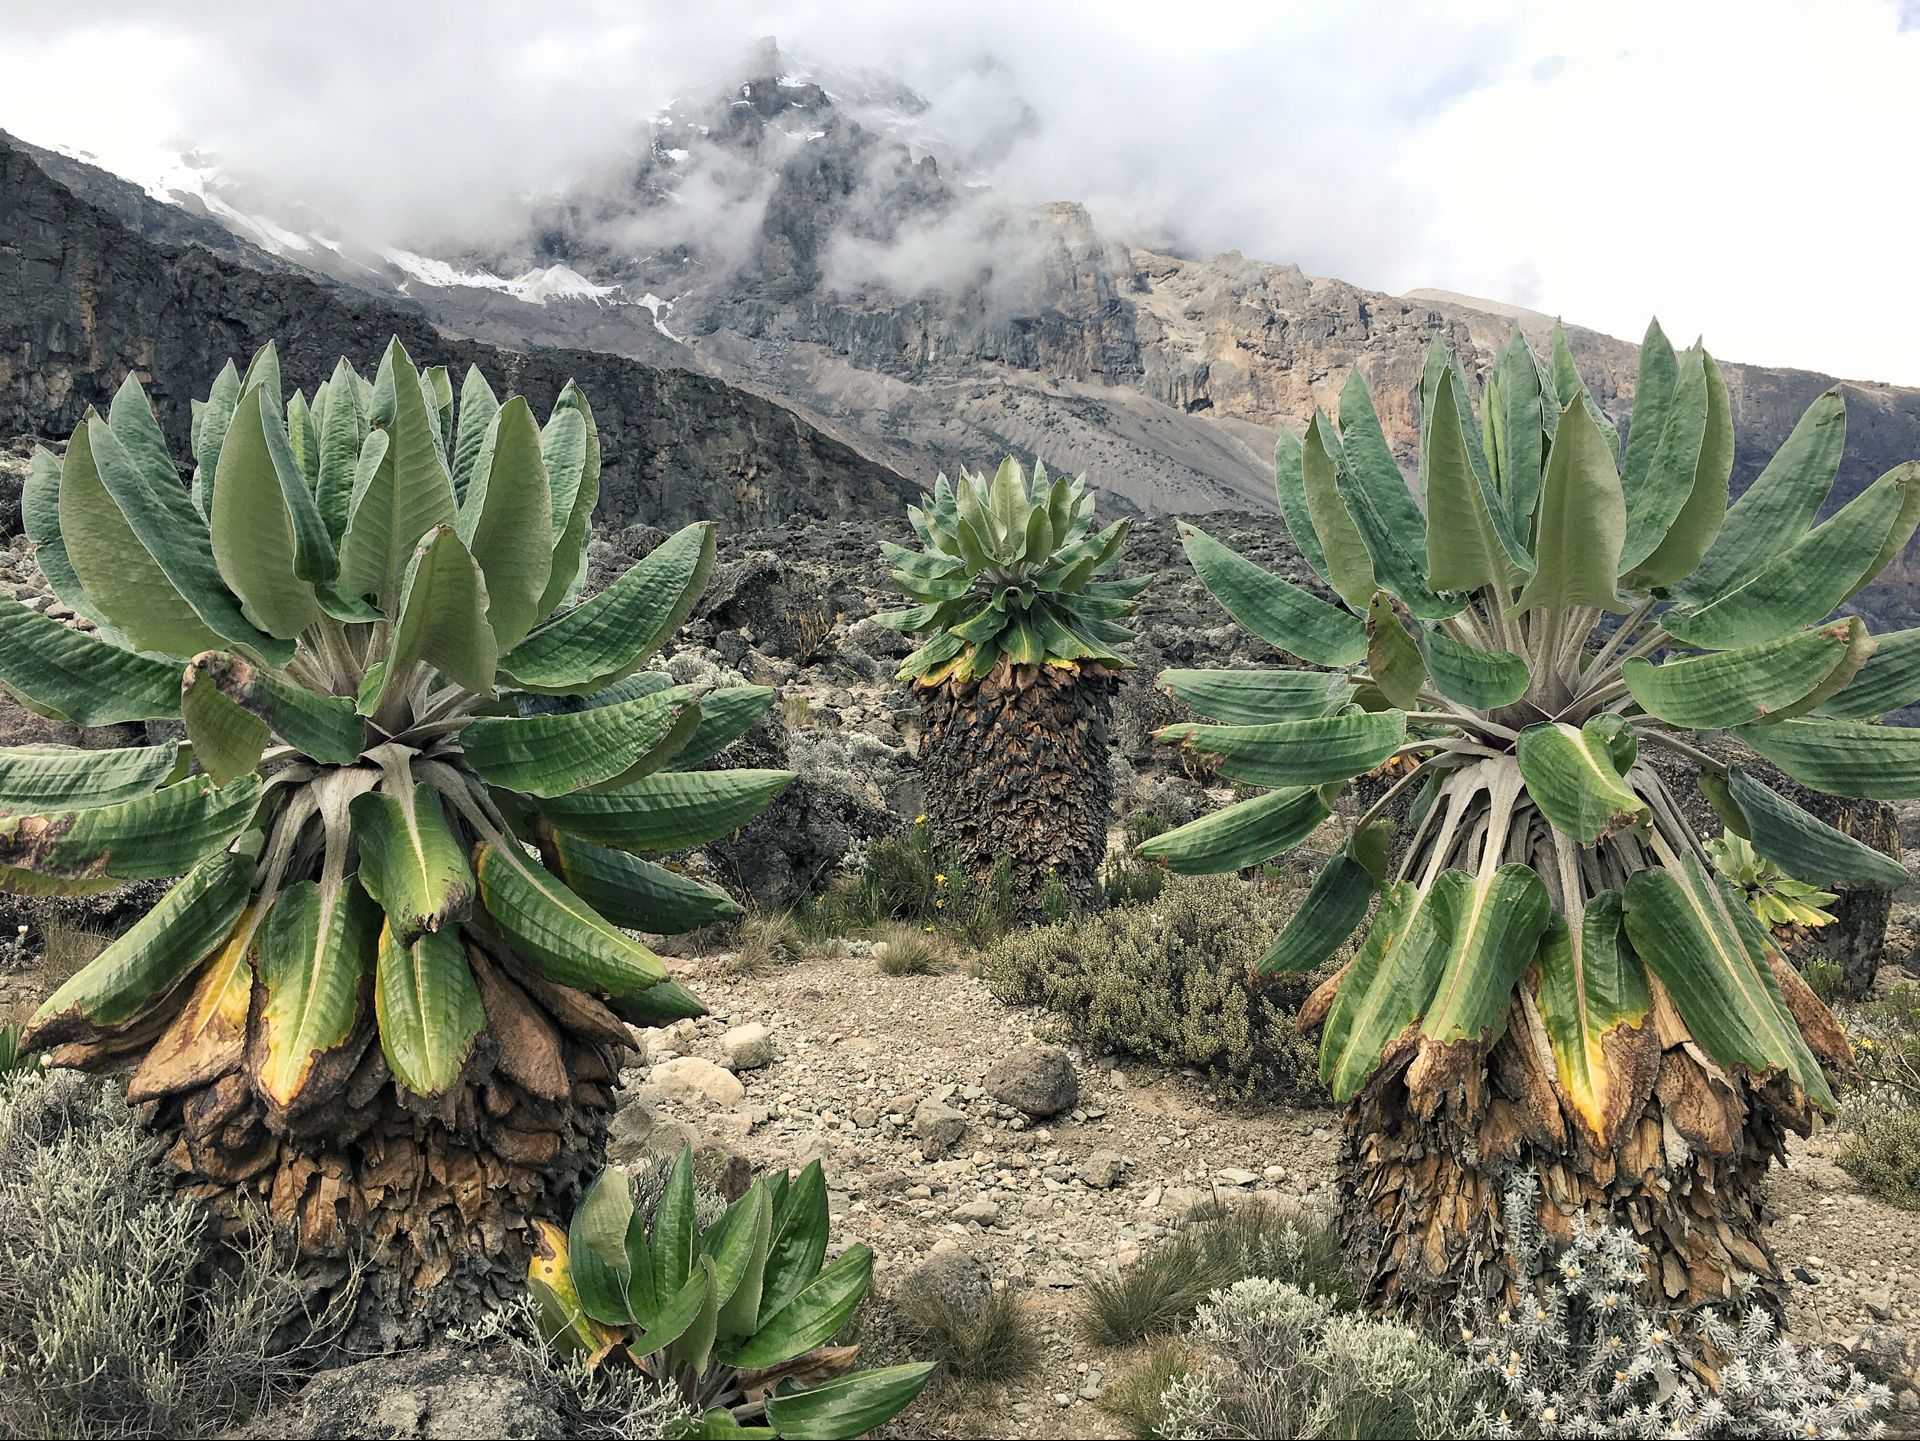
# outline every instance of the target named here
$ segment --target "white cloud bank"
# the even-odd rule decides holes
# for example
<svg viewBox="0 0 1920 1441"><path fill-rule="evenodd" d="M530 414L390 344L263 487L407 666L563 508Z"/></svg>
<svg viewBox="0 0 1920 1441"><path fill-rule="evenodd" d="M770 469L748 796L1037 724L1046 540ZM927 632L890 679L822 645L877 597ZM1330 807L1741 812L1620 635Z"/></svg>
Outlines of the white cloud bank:
<svg viewBox="0 0 1920 1441"><path fill-rule="evenodd" d="M676 94L718 86L756 36L771 33L826 67L888 69L934 101L924 126L943 141L941 160L1023 200L1083 199L1106 228L1140 242L1205 252L1230 249L1394 292L1429 285L1528 305L1634 339L1654 312L1678 342L1700 332L1722 356L1920 385L1920 17L1912 0L1619 0L1601 7L1465 0L1442 7L1368 0L1336 5L1194 0L1186 5L985 0L943 9L825 0L641 6L590 1L556 9L478 0L455 7L355 0L305 7L18 0L0 12L0 52L9 58L0 125L36 142L87 149L124 174L150 172L163 150L204 146L369 237L475 235L514 226L532 196L621 161L640 123Z"/></svg>

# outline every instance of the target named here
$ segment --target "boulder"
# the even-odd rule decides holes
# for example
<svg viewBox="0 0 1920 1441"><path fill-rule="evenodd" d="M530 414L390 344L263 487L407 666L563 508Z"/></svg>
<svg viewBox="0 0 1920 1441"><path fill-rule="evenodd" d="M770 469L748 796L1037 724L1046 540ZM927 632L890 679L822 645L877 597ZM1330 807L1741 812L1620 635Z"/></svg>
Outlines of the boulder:
<svg viewBox="0 0 1920 1441"><path fill-rule="evenodd" d="M960 1112L940 1101L929 1098L920 1102L913 1115L913 1129L916 1137L943 1150L957 1143L966 1130L966 1118Z"/></svg>
<svg viewBox="0 0 1920 1441"><path fill-rule="evenodd" d="M437 1346L427 1350L381 1356L318 1374L277 1415L266 1418L261 1433L294 1441L349 1436L437 1441L441 1438L535 1438L562 1435L564 1420L525 1377L469 1349Z"/></svg>
<svg viewBox="0 0 1920 1441"><path fill-rule="evenodd" d="M766 1026L756 1022L732 1028L722 1035L719 1042L727 1068L737 1071L758 1069L770 1064L774 1057L774 1049L770 1032Z"/></svg>
<svg viewBox="0 0 1920 1441"><path fill-rule="evenodd" d="M732 1106L745 1098L745 1087L731 1072L713 1062L701 1058L681 1056L664 1062L650 1069L647 1084L660 1096L685 1102L701 1102L716 1106Z"/></svg>
<svg viewBox="0 0 1920 1441"><path fill-rule="evenodd" d="M1003 1104L1013 1107L1033 1119L1045 1119L1071 1109L1078 1100L1078 1086L1072 1062L1065 1052L1057 1047L1023 1046L995 1065L985 1077L984 1085L989 1095Z"/></svg>

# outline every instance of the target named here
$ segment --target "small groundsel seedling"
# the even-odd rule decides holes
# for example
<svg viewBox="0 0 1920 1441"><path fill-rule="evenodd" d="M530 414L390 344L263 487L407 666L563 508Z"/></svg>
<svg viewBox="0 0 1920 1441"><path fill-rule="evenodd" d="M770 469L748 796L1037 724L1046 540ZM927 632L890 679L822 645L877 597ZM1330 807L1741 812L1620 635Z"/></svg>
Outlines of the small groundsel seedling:
<svg viewBox="0 0 1920 1441"><path fill-rule="evenodd" d="M1317 1212L1262 1201L1203 1206L1168 1239L1113 1276L1088 1285L1079 1315L1083 1334L1097 1345L1126 1345L1152 1336L1172 1334L1188 1323L1212 1293L1246 1278L1274 1279L1309 1288L1333 1302L1350 1304L1352 1292L1342 1269L1339 1239L1330 1218Z"/></svg>
<svg viewBox="0 0 1920 1441"><path fill-rule="evenodd" d="M1535 1182L1523 1175L1511 1182L1506 1198L1510 1250L1517 1274L1537 1276L1529 1297L1457 1303L1461 1343L1499 1393L1479 1416L1491 1436L1571 1435L1609 1437L1862 1436L1880 1434L1879 1418L1891 1404L1890 1391L1852 1368L1828 1362L1818 1349L1802 1351L1777 1333L1775 1319L1744 1281L1731 1309L1662 1310L1649 1303L1644 1248L1630 1230L1574 1218L1570 1243L1554 1255L1538 1221Z"/></svg>
<svg viewBox="0 0 1920 1441"><path fill-rule="evenodd" d="M1241 1281L1213 1295L1201 1308L1188 1338L1201 1354L1202 1362L1170 1382L1159 1398L1150 1434L1172 1438L1300 1437L1311 1438L1474 1436L1476 1380L1467 1365L1415 1330L1341 1311L1328 1296L1281 1281L1257 1278Z"/></svg>
<svg viewBox="0 0 1920 1441"><path fill-rule="evenodd" d="M582 1356L588 1365L624 1365L672 1382L706 1434L735 1434L740 1425L762 1426L773 1436L821 1438L857 1437L890 1419L918 1395L933 1367L917 1363L856 1372L858 1346L832 1346L871 1286L872 1252L857 1242L827 1264L829 1219L825 1177L817 1161L794 1176L784 1171L760 1178L710 1226L699 1225L691 1148L682 1151L650 1220L637 1208L625 1174L606 1170L590 1186L566 1231L543 1220L528 1278L544 1338L562 1352Z"/></svg>
<svg viewBox="0 0 1920 1441"><path fill-rule="evenodd" d="M1746 839L1728 829L1717 839L1705 842L1717 873L1735 888L1758 920L1783 939L1793 939L1832 924L1835 918L1827 908L1840 899L1837 894L1795 879L1776 863L1760 855Z"/></svg>
<svg viewBox="0 0 1920 1441"><path fill-rule="evenodd" d="M969 1381L1008 1381L1032 1374L1042 1357L1041 1341L1020 1297L1008 1289L983 1285L972 1288L952 1289L932 1281L909 1280L898 1300L903 1329L919 1351L933 1358L950 1376Z"/></svg>

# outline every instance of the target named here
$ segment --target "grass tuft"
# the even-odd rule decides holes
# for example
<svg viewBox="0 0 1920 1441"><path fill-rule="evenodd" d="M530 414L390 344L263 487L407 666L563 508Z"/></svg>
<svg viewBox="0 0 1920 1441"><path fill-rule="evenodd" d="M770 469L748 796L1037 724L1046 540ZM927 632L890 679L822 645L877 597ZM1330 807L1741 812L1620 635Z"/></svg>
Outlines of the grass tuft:
<svg viewBox="0 0 1920 1441"><path fill-rule="evenodd" d="M972 1291L958 1292L925 1282L908 1281L898 1301L904 1330L922 1355L939 1363L952 1376L971 1381L1005 1381L1032 1374L1041 1358L1041 1343L1021 1299L1010 1291L985 1287Z"/></svg>
<svg viewBox="0 0 1920 1441"><path fill-rule="evenodd" d="M945 942L939 935L908 924L896 924L882 928L877 940L886 947L876 960L877 968L885 975L898 977L933 975L947 968L948 950Z"/></svg>
<svg viewBox="0 0 1920 1441"><path fill-rule="evenodd" d="M1140 1360L1103 1389L1099 1405L1120 1419L1137 1441L1157 1441L1166 1434L1163 1428L1164 1414L1160 1399L1167 1388L1196 1372L1205 1362L1191 1346L1181 1341L1160 1341Z"/></svg>

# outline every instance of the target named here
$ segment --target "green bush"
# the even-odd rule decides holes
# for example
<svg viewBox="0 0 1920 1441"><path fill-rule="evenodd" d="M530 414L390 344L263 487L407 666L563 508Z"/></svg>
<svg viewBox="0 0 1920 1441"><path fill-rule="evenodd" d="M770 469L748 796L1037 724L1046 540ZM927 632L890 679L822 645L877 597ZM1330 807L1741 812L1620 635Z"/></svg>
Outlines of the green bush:
<svg viewBox="0 0 1920 1441"><path fill-rule="evenodd" d="M795 916L800 927L811 935L845 935L872 931L896 922L933 927L978 947L1006 933L1015 911L1010 864L1002 861L987 877L973 877L963 866L937 853L926 817L919 817L902 833L875 839L867 846L857 875L844 880Z"/></svg>
<svg viewBox="0 0 1920 1441"><path fill-rule="evenodd" d="M1853 1136L1840 1148L1839 1164L1868 1192L1901 1209L1920 1210L1920 1111L1908 1106L1871 1105L1858 1112L1853 1121Z"/></svg>
<svg viewBox="0 0 1920 1441"><path fill-rule="evenodd" d="M954 1377L978 1381L1007 1381L1031 1374L1041 1362L1043 1350L1038 1332L1020 1298L1009 1290L984 1287L969 1291L909 1281L898 1301L904 1331L924 1355L928 1355Z"/></svg>
<svg viewBox="0 0 1920 1441"><path fill-rule="evenodd" d="M1227 877L1171 878L1151 904L1119 908L1004 937L985 954L982 972L996 995L1012 1005L1042 1005L1063 1015L1080 1043L1097 1053L1125 1053L1201 1070L1235 1094L1319 1100L1317 1045L1299 1032L1292 1018L1320 975L1251 981L1248 970L1280 929L1288 912L1280 894Z"/></svg>

